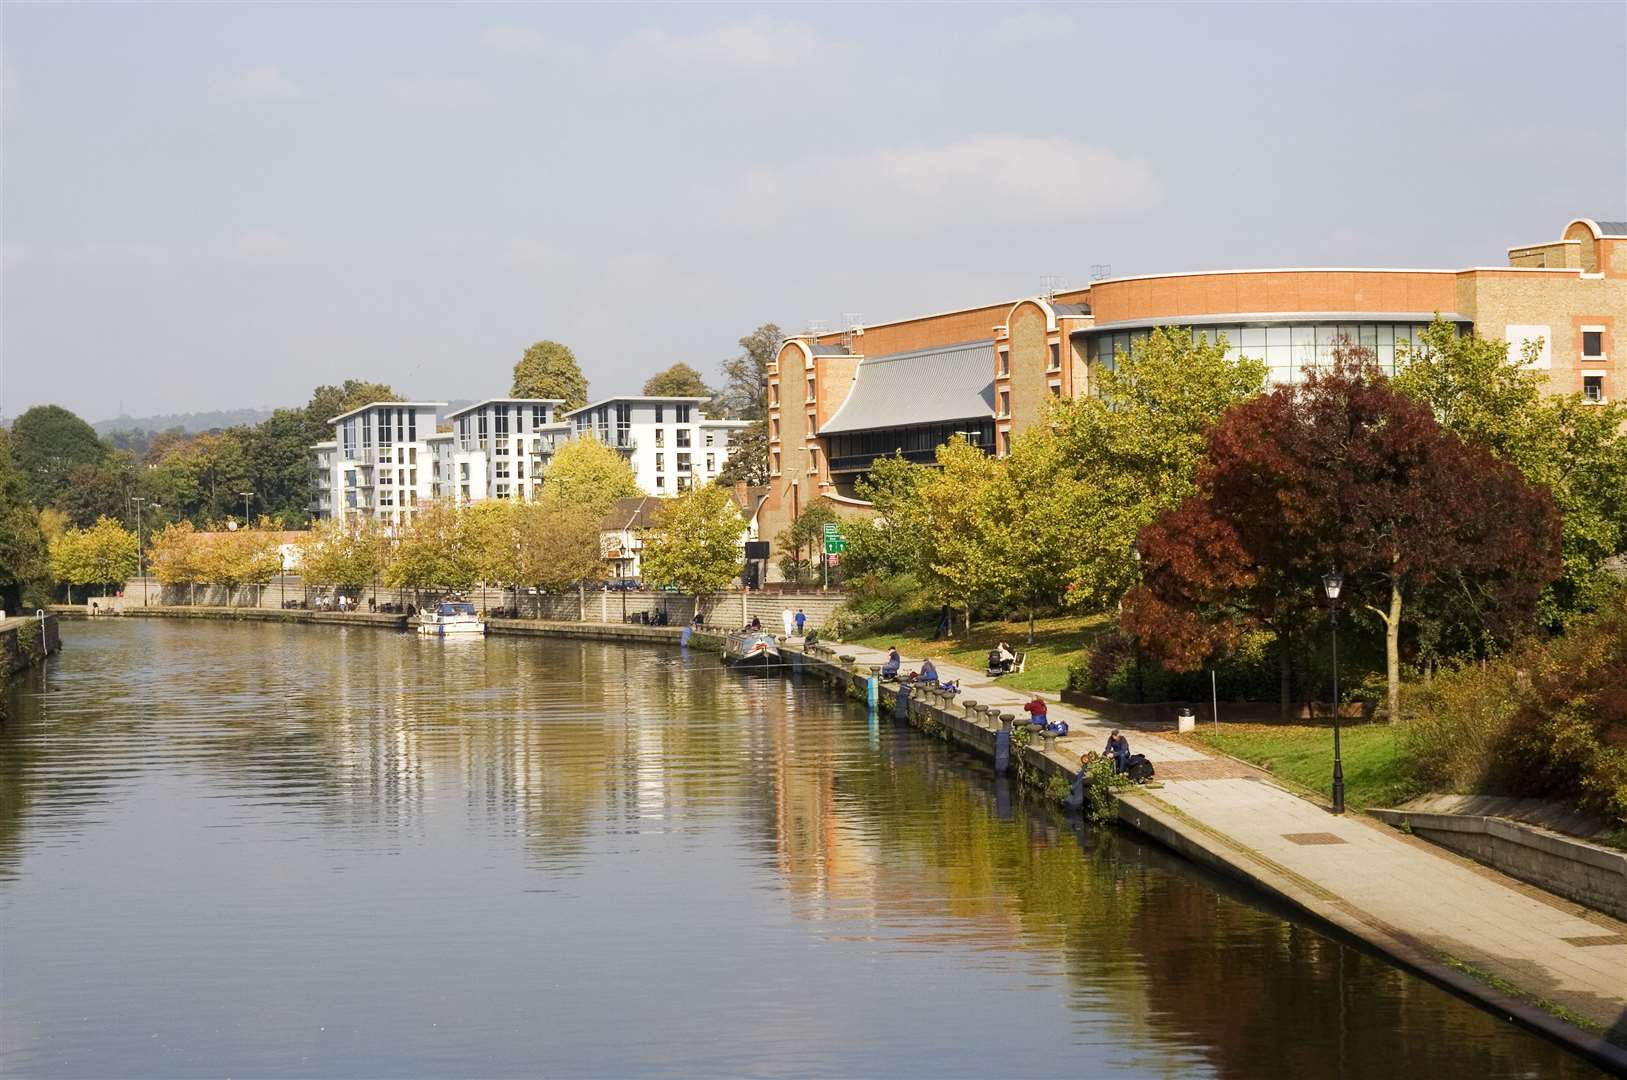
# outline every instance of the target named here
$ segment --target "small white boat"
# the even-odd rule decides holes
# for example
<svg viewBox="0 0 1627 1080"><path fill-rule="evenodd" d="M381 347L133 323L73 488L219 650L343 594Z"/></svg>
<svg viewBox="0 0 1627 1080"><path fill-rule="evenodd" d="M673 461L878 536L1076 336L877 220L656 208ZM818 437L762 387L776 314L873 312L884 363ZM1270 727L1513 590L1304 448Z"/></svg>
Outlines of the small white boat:
<svg viewBox="0 0 1627 1080"><path fill-rule="evenodd" d="M442 601L431 611L426 609L419 616L417 628L419 635L446 637L480 636L486 634L486 623L480 619L473 604L462 601Z"/></svg>
<svg viewBox="0 0 1627 1080"><path fill-rule="evenodd" d="M746 632L727 635L725 640L724 659L732 664L750 666L776 666L780 659L777 640L773 635L765 632Z"/></svg>

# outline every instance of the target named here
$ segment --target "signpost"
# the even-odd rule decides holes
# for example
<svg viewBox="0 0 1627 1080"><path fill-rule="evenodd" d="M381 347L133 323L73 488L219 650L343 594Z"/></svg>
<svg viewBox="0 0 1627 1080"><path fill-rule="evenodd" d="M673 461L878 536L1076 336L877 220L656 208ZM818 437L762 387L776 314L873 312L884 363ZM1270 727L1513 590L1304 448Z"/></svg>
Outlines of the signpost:
<svg viewBox="0 0 1627 1080"><path fill-rule="evenodd" d="M836 557L846 552L847 548L847 542L840 532L837 523L826 523L823 528L824 545L822 559L822 567L824 587L828 588L828 574L829 566L836 561Z"/></svg>

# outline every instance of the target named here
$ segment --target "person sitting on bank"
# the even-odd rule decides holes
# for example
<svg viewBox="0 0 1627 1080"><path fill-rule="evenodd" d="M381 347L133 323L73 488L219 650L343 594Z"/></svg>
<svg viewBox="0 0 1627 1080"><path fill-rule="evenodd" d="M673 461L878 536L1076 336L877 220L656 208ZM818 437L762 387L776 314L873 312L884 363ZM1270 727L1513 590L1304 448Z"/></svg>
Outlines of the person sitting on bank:
<svg viewBox="0 0 1627 1080"><path fill-rule="evenodd" d="M1047 725L1047 704L1043 698L1036 694L1034 698L1024 704L1023 710L1029 713L1031 724L1042 729Z"/></svg>
<svg viewBox="0 0 1627 1080"><path fill-rule="evenodd" d="M882 679L896 679L901 666L901 658L895 646L889 646L888 657L879 672Z"/></svg>
<svg viewBox="0 0 1627 1080"><path fill-rule="evenodd" d="M1001 641L989 655L989 669L990 673L1003 674L1010 673L1015 662L1015 655L1010 648L1007 642Z"/></svg>
<svg viewBox="0 0 1627 1080"><path fill-rule="evenodd" d="M1104 753L1113 760L1115 773L1121 773L1127 769L1130 750L1127 739L1115 728L1107 741Z"/></svg>
<svg viewBox="0 0 1627 1080"><path fill-rule="evenodd" d="M701 611L697 610L695 613L693 620L693 626L698 629L704 626L704 618Z"/></svg>
<svg viewBox="0 0 1627 1080"><path fill-rule="evenodd" d="M917 681L921 683L930 683L935 684L939 682L939 676L930 659L923 660L923 661L922 667L917 677Z"/></svg>
<svg viewBox="0 0 1627 1080"><path fill-rule="evenodd" d="M762 625L759 618L755 616L754 615L747 627L754 632L760 632L762 629Z"/></svg>

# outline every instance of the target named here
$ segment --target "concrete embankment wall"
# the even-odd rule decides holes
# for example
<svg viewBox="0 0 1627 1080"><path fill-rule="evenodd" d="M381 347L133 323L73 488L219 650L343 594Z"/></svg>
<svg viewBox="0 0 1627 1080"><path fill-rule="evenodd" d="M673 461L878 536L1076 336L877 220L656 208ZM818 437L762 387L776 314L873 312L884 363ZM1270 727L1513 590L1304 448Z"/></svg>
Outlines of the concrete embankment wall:
<svg viewBox="0 0 1627 1080"><path fill-rule="evenodd" d="M120 611L135 607L209 607L282 610L287 602L309 601L317 595L334 595L331 588L307 590L301 578L291 575L264 586L243 586L231 591L217 585L162 586L154 579L127 581L122 596L89 598L86 602L102 610ZM541 595L520 593L518 607L524 616L550 622L566 621L620 623L644 613L666 612L672 625L690 622L695 612L695 597L665 590L591 591ZM780 626L783 611L801 608L814 628L825 627L845 596L839 592L773 593L732 591L712 594L701 598L701 609L709 621L721 625L744 625L756 616L767 626ZM367 587L342 590L365 611L369 604L415 603L411 591ZM512 590L480 588L466 593L472 603L485 610L508 609L517 603Z"/></svg>
<svg viewBox="0 0 1627 1080"><path fill-rule="evenodd" d="M1627 852L1618 851L1500 817L1396 810L1371 810L1372 815L1392 825L1407 825L1414 835L1463 854L1494 869L1620 919L1627 920Z"/></svg>
<svg viewBox="0 0 1627 1080"><path fill-rule="evenodd" d="M43 619L35 615L12 617L0 621L0 677L4 677L37 663L60 649L58 618L54 613L47 613Z"/></svg>

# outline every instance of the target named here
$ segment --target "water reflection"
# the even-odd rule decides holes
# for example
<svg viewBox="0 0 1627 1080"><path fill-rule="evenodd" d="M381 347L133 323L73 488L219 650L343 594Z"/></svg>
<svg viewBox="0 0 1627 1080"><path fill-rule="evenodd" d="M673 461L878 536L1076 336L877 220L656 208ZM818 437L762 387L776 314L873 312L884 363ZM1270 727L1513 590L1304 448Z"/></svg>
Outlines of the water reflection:
<svg viewBox="0 0 1627 1080"><path fill-rule="evenodd" d="M372 631L153 622L74 625L56 669L21 686L0 739L0 1004L6 1073L197 1075L207 1074L822 1073L881 1075L1586 1075L1589 1070L1546 1044L1262 907L1126 834L1086 832L992 778L981 764L809 686L722 672L712 658L580 642L438 642Z"/></svg>

